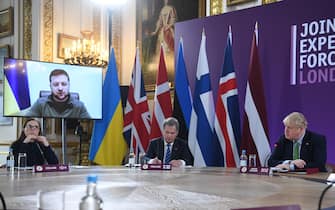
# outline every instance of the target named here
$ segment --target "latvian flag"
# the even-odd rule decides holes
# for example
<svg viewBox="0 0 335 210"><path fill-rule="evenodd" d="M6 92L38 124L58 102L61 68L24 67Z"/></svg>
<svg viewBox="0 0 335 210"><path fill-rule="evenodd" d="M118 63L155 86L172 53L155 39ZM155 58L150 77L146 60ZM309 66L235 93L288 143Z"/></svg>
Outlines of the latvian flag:
<svg viewBox="0 0 335 210"><path fill-rule="evenodd" d="M257 43L258 44L257 38L258 36L257 24L256 22L255 30L252 43L250 59L249 70L249 74L247 83L245 100L244 111L243 125L242 142L241 148L246 149L248 154L257 154L257 164L263 166L267 166L267 161L271 153L269 142L268 133L268 127L264 92L261 69Z"/></svg>

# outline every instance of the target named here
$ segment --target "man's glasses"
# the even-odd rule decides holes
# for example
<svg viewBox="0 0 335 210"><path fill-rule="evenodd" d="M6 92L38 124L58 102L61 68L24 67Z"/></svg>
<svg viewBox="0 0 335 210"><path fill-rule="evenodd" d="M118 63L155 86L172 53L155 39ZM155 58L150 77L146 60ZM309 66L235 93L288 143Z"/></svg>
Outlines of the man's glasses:
<svg viewBox="0 0 335 210"><path fill-rule="evenodd" d="M39 129L39 126L37 125L28 125L26 126L30 129Z"/></svg>

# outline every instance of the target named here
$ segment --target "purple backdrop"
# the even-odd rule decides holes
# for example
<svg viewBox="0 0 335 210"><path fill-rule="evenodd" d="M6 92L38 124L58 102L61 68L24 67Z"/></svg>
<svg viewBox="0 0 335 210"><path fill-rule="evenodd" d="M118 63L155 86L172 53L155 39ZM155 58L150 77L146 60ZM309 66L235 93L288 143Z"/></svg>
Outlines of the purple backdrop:
<svg viewBox="0 0 335 210"><path fill-rule="evenodd" d="M304 38L291 39L291 29L293 25L297 25L298 37L303 28L301 24L328 19L335 21L334 16L335 1L331 0L288 0L264 6L198 19L176 23L175 46L178 46L179 38L183 36L185 61L192 90L194 83L202 30L205 29L207 40L207 50L213 91L216 99L216 93L222 66L228 28L231 24L233 35L233 57L237 76L241 114L243 115L244 100L252 38L255 22L258 21L259 41L259 50L265 88L266 106L269 125L269 136L272 146L283 133L282 119L289 113L293 111L299 111L304 113L309 123L310 130L323 134L327 136L328 157L327 162L335 163L335 154L331 150L335 145L334 139L335 135L332 122L335 117L334 107L335 99L331 92L335 89L335 70L333 77L330 72L328 76L334 78L327 81L304 84L300 81L295 85L290 85L291 66L291 40L297 40L298 45L295 52L299 55L305 54L299 51L299 41ZM307 77L307 73L311 73L311 80L319 70L325 70L334 68L335 56L329 56L328 63L333 64L326 67L321 67L317 69L298 69L299 65L297 61L297 80L304 80L298 76L301 71ZM314 37L332 37L327 41L328 47L324 52L334 52L332 36L335 34L332 30L324 35L318 35ZM312 39L305 42L313 46ZM312 31L319 26L312 25Z"/></svg>

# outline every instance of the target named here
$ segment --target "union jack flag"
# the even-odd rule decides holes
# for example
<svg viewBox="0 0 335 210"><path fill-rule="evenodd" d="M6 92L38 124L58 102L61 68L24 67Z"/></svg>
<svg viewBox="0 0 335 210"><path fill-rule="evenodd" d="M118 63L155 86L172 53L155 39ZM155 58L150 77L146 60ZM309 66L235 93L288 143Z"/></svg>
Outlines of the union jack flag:
<svg viewBox="0 0 335 210"><path fill-rule="evenodd" d="M231 31L229 27L229 31L227 39L227 43L225 51L224 62L220 79L216 107L216 112L214 126L215 124L215 131L218 137L224 156L224 165L227 167L238 167L239 163L239 149L241 132L240 131L240 117L238 95L237 84L232 55L232 44Z"/></svg>
<svg viewBox="0 0 335 210"><path fill-rule="evenodd" d="M143 78L141 70L141 66L139 56L139 48L137 48L136 53L131 83L129 89L126 106L124 110L124 129L123 127L124 136L130 148L136 148L134 151L145 152L147 148L149 142L150 126L150 116L146 93L145 91Z"/></svg>

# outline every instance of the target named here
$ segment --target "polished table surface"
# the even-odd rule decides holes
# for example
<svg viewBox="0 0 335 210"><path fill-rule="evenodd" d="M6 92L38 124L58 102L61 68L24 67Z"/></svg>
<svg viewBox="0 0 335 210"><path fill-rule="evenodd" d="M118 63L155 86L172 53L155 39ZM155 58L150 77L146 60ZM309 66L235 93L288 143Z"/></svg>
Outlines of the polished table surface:
<svg viewBox="0 0 335 210"><path fill-rule="evenodd" d="M78 209L78 205L86 190L86 175L91 174L98 174L98 194L103 198L105 210L116 209L224 209L284 205L299 204L302 209L317 209L321 193L326 187L325 181L328 177L328 173L322 173L307 175L300 175L276 174L272 176L249 174L240 174L236 168L186 168L182 169L174 168L170 171L144 171L137 168L113 167L78 167L72 166L70 172L31 173L31 171L17 172L9 175L5 169L0 169L0 190L5 198L8 209L36 209L37 191L65 191L65 210ZM325 194L322 208L335 206L335 186Z"/></svg>

